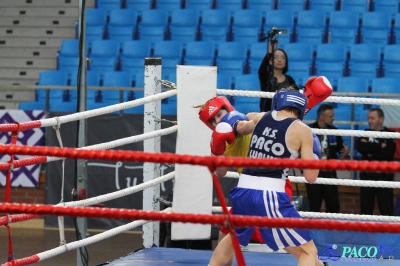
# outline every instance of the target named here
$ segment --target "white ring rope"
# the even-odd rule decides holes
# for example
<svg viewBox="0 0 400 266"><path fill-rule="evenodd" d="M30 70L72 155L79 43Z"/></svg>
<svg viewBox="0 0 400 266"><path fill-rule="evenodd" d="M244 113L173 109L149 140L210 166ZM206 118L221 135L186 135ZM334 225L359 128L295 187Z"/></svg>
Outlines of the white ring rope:
<svg viewBox="0 0 400 266"><path fill-rule="evenodd" d="M369 104L387 105L396 106L400 106L400 100L380 99L369 98L363 97L348 97L330 96L325 100L326 102L345 103ZM245 90L233 90L217 89L216 92L217 94L233 96L242 96L262 98L272 98L276 93L268 92L255 91Z"/></svg>
<svg viewBox="0 0 400 266"><path fill-rule="evenodd" d="M339 179L331 178L317 178L317 181L312 184L334 185L346 186L363 187L389 188L400 188L400 182L392 181L383 181L361 180ZM290 181L296 183L308 183L304 177L302 176L289 176Z"/></svg>
<svg viewBox="0 0 400 266"><path fill-rule="evenodd" d="M389 188L400 188L400 182L392 181L382 181L360 180L339 179L331 178L323 178L319 177L313 184L334 185L346 186L365 187ZM289 181L296 183L308 183L303 176L289 176ZM237 172L233 172L229 171L225 176L226 177L235 178L239 178L239 174Z"/></svg>
<svg viewBox="0 0 400 266"><path fill-rule="evenodd" d="M400 139L400 133L398 132L388 132L370 131L350 130L329 129L325 129L311 128L312 132L318 135L328 135L349 136L367 137L378 138L383 138Z"/></svg>
<svg viewBox="0 0 400 266"><path fill-rule="evenodd" d="M73 242L66 244L63 246L59 247L36 254L40 258L39 261L41 261L53 257L71 250L75 250L81 247L85 246L104 240L127 231L143 225L151 221L142 220L138 220L106 231L83 239L78 241ZM170 207L160 212L168 213L172 211Z"/></svg>
<svg viewBox="0 0 400 266"><path fill-rule="evenodd" d="M302 218L308 218L329 219L351 220L364 221L389 222L400 222L400 217L392 216L371 215L349 214L327 213L309 212L305 212L299 211L299 215L300 214ZM222 207L217 206L213 206L212 208L212 212L215 213L222 213ZM232 207L228 207L228 211L230 208Z"/></svg>
<svg viewBox="0 0 400 266"><path fill-rule="evenodd" d="M166 91L161 93L134 100L105 107L97 109L80 112L59 117L61 124L64 123L75 121L88 118L102 115L141 105L163 99L173 96L177 94L177 89ZM57 125L57 121L55 117L41 120L42 126L45 127Z"/></svg>
<svg viewBox="0 0 400 266"><path fill-rule="evenodd" d="M83 206L88 206L93 205L104 202L127 196L132 194L154 186L172 179L175 177L175 172L171 172L165 175L135 186L123 189L122 190L109 193L84 200L67 202L57 204L56 206L70 206L74 207Z"/></svg>
<svg viewBox="0 0 400 266"><path fill-rule="evenodd" d="M108 142L92 145L84 147L77 149L93 149L97 150L104 149L109 149L132 143L141 141L157 137L162 136L176 132L177 132L179 126L175 125L167 128L158 130L144 134L123 138L116 140ZM48 156L47 159L48 162L62 159L64 158Z"/></svg>

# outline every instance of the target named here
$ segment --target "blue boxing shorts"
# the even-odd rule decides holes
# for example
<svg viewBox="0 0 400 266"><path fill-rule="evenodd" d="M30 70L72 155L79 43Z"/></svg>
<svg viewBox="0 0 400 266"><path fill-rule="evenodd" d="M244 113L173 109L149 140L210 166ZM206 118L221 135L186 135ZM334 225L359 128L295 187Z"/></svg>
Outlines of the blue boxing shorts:
<svg viewBox="0 0 400 266"><path fill-rule="evenodd" d="M234 215L260 216L269 217L300 218L301 217L290 201L288 194L281 192L266 190L253 189L238 187L234 187L230 192L230 197L232 202L233 212ZM311 236L308 230L301 230L289 228L259 228L262 237L265 243L274 251L290 246L298 246L312 240ZM236 231L239 241L242 246L247 246L255 228L242 228L236 227Z"/></svg>

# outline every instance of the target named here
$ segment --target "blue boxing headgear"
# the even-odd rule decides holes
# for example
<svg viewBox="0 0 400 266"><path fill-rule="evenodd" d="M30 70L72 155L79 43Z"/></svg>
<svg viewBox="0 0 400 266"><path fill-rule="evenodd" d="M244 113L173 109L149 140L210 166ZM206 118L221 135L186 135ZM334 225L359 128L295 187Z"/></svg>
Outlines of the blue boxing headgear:
<svg viewBox="0 0 400 266"><path fill-rule="evenodd" d="M305 95L298 91L294 90L279 90L274 96L272 101L272 105L271 109L274 110L278 111L283 109L286 107L292 107L297 109L300 110L300 115L299 119L302 120L304 115L304 114L307 104L308 101Z"/></svg>

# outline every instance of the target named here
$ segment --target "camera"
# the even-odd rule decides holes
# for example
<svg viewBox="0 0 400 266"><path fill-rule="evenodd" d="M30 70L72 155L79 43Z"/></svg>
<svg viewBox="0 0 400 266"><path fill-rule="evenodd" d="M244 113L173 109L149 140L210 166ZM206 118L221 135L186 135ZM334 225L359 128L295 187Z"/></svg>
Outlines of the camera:
<svg viewBox="0 0 400 266"><path fill-rule="evenodd" d="M287 32L287 30L285 29L279 29L275 27L272 27L270 31L269 31L267 36L260 39L260 41L266 40L267 39L272 38L273 41L276 41L276 39L275 35L278 34L286 34Z"/></svg>
<svg viewBox="0 0 400 266"><path fill-rule="evenodd" d="M287 30L285 29L279 29L275 27L274 27L269 31L269 35L272 36L276 34L286 34L287 32Z"/></svg>

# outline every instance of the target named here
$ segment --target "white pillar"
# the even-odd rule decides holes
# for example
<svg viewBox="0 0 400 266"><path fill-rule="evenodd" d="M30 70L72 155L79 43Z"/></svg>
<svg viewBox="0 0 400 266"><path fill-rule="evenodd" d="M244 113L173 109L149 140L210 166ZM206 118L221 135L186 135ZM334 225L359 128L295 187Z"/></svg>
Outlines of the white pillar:
<svg viewBox="0 0 400 266"><path fill-rule="evenodd" d="M210 146L209 146L212 131L205 125L201 121L198 116L199 108L193 108L193 106L201 105L216 95L217 73L217 67L205 66L182 66L177 66L177 82L178 86L177 109L178 132L177 137L176 154L198 155L203 156L210 155ZM212 214L212 196L213 188L211 175L207 167L203 166L195 166L189 165L175 164L175 173L172 211L182 213ZM211 225L194 224L186 223L172 223L171 236L172 240L182 240L209 239L211 235Z"/></svg>

